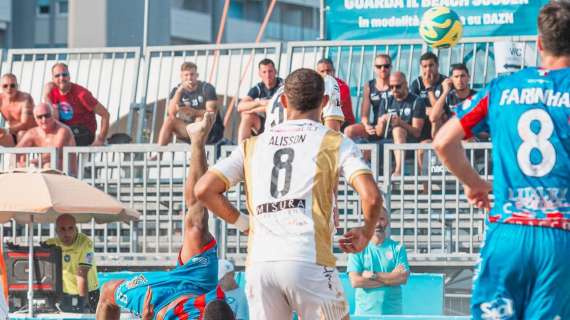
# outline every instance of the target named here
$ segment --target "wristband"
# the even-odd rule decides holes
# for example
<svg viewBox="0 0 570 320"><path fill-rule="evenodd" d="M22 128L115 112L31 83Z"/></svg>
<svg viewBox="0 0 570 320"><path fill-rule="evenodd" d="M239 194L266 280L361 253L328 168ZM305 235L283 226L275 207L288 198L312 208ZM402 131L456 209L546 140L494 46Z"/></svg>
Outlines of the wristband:
<svg viewBox="0 0 570 320"><path fill-rule="evenodd" d="M237 228L242 232L244 232L248 230L249 228L249 216L244 214L241 214L241 212L238 218L233 224Z"/></svg>

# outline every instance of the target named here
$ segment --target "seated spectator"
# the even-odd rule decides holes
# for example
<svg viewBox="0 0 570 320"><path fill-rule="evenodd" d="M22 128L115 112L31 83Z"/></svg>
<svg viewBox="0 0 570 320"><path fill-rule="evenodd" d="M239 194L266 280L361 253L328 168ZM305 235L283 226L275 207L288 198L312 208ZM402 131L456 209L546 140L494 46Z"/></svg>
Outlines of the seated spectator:
<svg viewBox="0 0 570 320"><path fill-rule="evenodd" d="M221 259L218 262L218 276L219 284L225 294L225 300L231 308L235 316L235 320L248 320L249 316L247 298L243 289L239 287L235 280L234 266L230 261Z"/></svg>
<svg viewBox="0 0 570 320"><path fill-rule="evenodd" d="M355 293L355 315L394 315L403 313L401 285L407 283L409 275L409 266L405 247L390 238L388 222L385 215L380 215L375 233L365 249L359 253L349 254L347 269L352 287L356 288Z"/></svg>
<svg viewBox="0 0 570 320"><path fill-rule="evenodd" d="M378 111L381 105L384 104L390 93L389 82L391 67L391 59L389 55L385 54L378 54L374 60L374 67L376 78L369 81L364 87L361 114L361 123L355 124L347 127L344 133L350 138L354 140L362 139L377 140L382 137L377 136L375 128L379 115Z"/></svg>
<svg viewBox="0 0 570 320"><path fill-rule="evenodd" d="M210 144L216 143L222 139L224 132L223 121L218 111L218 101L215 87L209 83L198 80L199 75L197 71L197 65L191 62L185 62L181 65L180 72L180 76L181 82L171 90L168 107L167 115L160 130L158 140L158 145L166 145L171 141L173 133L179 139L189 142L190 138L186 130L187 125L196 121L200 121L206 112L215 112L216 114L214 125L208 137L207 143Z"/></svg>
<svg viewBox="0 0 570 320"><path fill-rule="evenodd" d="M339 89L340 94L340 98L339 102L344 116L344 121L341 125L341 131L344 131L345 128L355 123L355 118L353 112L352 105L352 101L349 87L346 82L339 78L335 76L335 70L333 62L329 58L324 58L319 60L317 64L316 71L324 77L327 75L333 77L337 81Z"/></svg>
<svg viewBox="0 0 570 320"><path fill-rule="evenodd" d="M249 90L247 95L241 99L237 107L239 113L241 118L238 130L238 143L248 138L253 134L259 134L264 131L265 117L264 113L267 107L269 101L283 83L283 80L277 76L277 72L273 61L267 58L260 61L258 65L258 74L262 81L257 84Z"/></svg>
<svg viewBox="0 0 570 320"><path fill-rule="evenodd" d="M87 312L94 313L99 299L99 294L97 272L94 256L94 249L92 241L85 234L78 232L75 218L67 214L63 214L58 217L56 221L56 231L57 237L49 239L45 242L49 245L56 245L62 249L62 267L63 291L64 293L60 307L63 311L72 312ZM76 306L72 303L75 299L77 301Z"/></svg>
<svg viewBox="0 0 570 320"><path fill-rule="evenodd" d="M73 134L69 127L57 121L52 114L53 110L47 103L41 103L33 109L33 113L37 126L27 131L21 139L17 146L18 147L54 147L58 148L58 161L57 168L61 170L62 160L62 147L67 146L76 146ZM41 166L45 168L50 168L51 166L50 154L43 154L41 158ZM24 160L22 156L20 163Z"/></svg>
<svg viewBox="0 0 570 320"><path fill-rule="evenodd" d="M14 74L8 73L3 75L1 79L2 91L0 94L0 111L8 126L7 129L0 129L0 146L9 147L15 146L27 130L35 126L32 110L34 105L32 97L27 93L18 90L17 78Z"/></svg>
<svg viewBox="0 0 570 320"><path fill-rule="evenodd" d="M451 117L455 113L454 108L461 103L472 96L477 92L469 88L469 72L465 64L461 63L451 65L451 77L442 81L442 93L437 99L431 110L429 117L432 128L432 137L434 137L441 125Z"/></svg>
<svg viewBox="0 0 570 320"><path fill-rule="evenodd" d="M400 72L395 72L390 76L389 81L391 96L388 97L385 104L381 104L378 112L379 116L375 129L377 137L383 137L387 139L393 139L394 144L402 144L408 142L416 142L420 135L425 122L425 103L423 99L409 92L406 79L404 74ZM395 176L400 176L403 162L402 156L403 152L395 152L395 168L393 174Z"/></svg>
<svg viewBox="0 0 570 320"><path fill-rule="evenodd" d="M72 130L77 146L100 146L105 144L105 140L108 132L110 116L105 107L93 96L89 90L81 86L70 81L70 75L68 67L65 63L56 63L52 68L52 82L47 83L44 90L44 102L51 104L55 109L53 114L55 118L68 126ZM97 126L96 115L101 117L99 134L96 135Z"/></svg>

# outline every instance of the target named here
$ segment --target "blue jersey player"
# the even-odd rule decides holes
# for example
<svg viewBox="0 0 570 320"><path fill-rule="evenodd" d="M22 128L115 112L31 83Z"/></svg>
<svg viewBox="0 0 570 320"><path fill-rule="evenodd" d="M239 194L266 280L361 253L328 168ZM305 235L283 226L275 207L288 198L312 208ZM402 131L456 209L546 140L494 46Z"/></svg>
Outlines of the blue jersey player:
<svg viewBox="0 0 570 320"><path fill-rule="evenodd" d="M140 274L128 280L122 281L110 281L103 287L97 312L97 319L120 319L120 308L126 309L145 319L233 319L233 313L224 300L224 293L217 285L218 263L216 241L208 229L208 214L194 196L194 185L207 169L204 146L215 117L214 113L209 112L205 114L202 121L191 124L186 128L192 141L191 148L191 158L185 191L185 195L188 211L184 220L185 225L183 243L177 260L177 265L173 270L148 275Z"/></svg>
<svg viewBox="0 0 570 320"><path fill-rule="evenodd" d="M466 196L470 202L480 208L490 208L488 194L492 188L470 167L460 141L469 137L485 127L489 127L493 146L494 181L492 190L495 198L495 203L489 214L489 221L480 263L475 275L472 303L472 311L474 319L570 319L570 82L570 1L551 1L540 12L538 19L539 36L537 44L543 67L525 69L512 75L494 80L485 89L463 105L457 117L447 123L434 140L434 146L443 163L464 183Z"/></svg>

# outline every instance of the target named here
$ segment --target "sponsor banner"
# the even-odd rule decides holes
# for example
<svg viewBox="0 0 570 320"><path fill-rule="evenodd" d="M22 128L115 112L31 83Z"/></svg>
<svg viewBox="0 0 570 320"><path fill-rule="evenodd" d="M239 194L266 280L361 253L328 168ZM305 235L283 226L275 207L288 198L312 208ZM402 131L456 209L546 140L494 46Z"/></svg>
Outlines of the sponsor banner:
<svg viewBox="0 0 570 320"><path fill-rule="evenodd" d="M451 8L460 16L464 26L464 37L514 36L533 35L537 34L536 20L540 9L549 0L326 0L326 26L328 40L388 39L419 38L418 28L423 13L433 6L443 6Z"/></svg>

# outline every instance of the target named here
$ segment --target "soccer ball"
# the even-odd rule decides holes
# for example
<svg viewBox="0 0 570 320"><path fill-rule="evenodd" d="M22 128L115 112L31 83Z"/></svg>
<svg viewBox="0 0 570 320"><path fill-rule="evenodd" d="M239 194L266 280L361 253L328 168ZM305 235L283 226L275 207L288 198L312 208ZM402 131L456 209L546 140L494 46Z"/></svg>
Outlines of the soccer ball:
<svg viewBox="0 0 570 320"><path fill-rule="evenodd" d="M454 46L461 38L463 30L463 25L458 15L452 10L446 7L432 7L423 14L419 29L420 35L425 42L433 48L446 48Z"/></svg>

